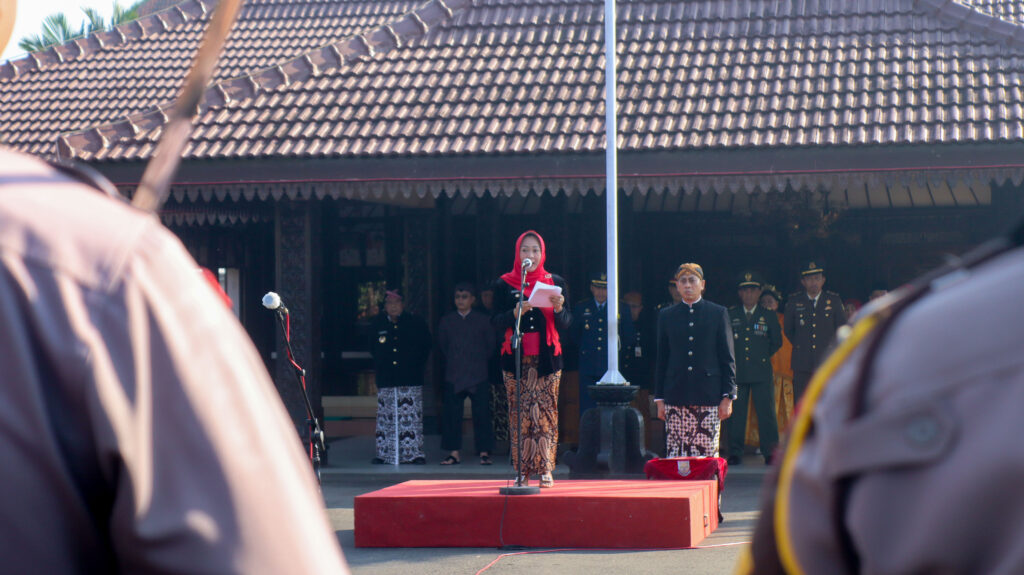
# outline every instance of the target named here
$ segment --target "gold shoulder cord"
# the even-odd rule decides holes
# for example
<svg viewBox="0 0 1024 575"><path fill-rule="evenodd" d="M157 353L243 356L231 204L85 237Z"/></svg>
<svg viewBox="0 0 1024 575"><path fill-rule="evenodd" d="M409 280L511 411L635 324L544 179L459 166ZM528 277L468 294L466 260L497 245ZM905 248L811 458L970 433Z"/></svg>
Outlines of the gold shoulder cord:
<svg viewBox="0 0 1024 575"><path fill-rule="evenodd" d="M791 575L805 575L804 571L799 563L788 526L790 515L790 494L797 457L810 432L815 408L826 386L855 349L866 343L870 345L858 378L854 383L850 419L856 419L863 412L870 375L871 359L885 334L879 331L889 329L896 317L949 278L968 273L971 269L1008 251L1024 245L1024 224L1020 224L1008 237L999 237L984 243L964 255L921 277L862 310L864 317L855 324L847 337L841 339L837 348L814 375L802 401L788 441L785 447L777 477L772 520L772 528L776 555L783 570ZM739 557L736 574L752 574L756 567L750 546Z"/></svg>
<svg viewBox="0 0 1024 575"><path fill-rule="evenodd" d="M830 379L849 356L880 324L880 314L876 313L866 316L854 325L852 332L828 358L821 368L816 371L806 392L786 447L780 469L776 498L774 521L774 528L779 558L786 571L792 575L804 575L804 571L799 564L788 530L788 523L790 503L790 488L799 451L809 432L816 404Z"/></svg>

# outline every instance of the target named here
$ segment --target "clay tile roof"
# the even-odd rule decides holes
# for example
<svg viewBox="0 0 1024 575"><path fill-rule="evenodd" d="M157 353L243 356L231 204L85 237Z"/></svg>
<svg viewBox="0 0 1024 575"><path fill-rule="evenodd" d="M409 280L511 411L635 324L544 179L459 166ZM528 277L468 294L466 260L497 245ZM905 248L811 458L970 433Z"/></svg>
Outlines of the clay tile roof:
<svg viewBox="0 0 1024 575"><path fill-rule="evenodd" d="M215 0L187 0L112 31L101 33L42 52L0 64L0 139L7 145L33 153L52 154L57 135L112 122L168 105L173 100L189 67L205 25L216 4ZM291 67L279 70L285 74L299 73L302 65L290 60L342 38L351 37L400 18L422 4L422 0L326 1L258 0L244 5L221 60L215 80L224 81L287 62ZM244 81L226 87L228 100L249 94Z"/></svg>
<svg viewBox="0 0 1024 575"><path fill-rule="evenodd" d="M253 0L244 7L186 154L194 158L281 156L407 156L598 151L603 149L603 3L599 0L373 0L321 1ZM1020 98L1024 90L1024 1L960 0L618 0L619 149L632 151L677 149L959 143L1021 140L1024 124ZM213 6L187 3L168 10L160 24L150 21L114 38L88 39L93 52L48 59L37 57L7 64L0 73L0 131L8 144L34 153L51 153L59 135L78 157L113 160L143 159L152 149L162 118L158 108L170 105L208 16L189 17L181 6Z"/></svg>

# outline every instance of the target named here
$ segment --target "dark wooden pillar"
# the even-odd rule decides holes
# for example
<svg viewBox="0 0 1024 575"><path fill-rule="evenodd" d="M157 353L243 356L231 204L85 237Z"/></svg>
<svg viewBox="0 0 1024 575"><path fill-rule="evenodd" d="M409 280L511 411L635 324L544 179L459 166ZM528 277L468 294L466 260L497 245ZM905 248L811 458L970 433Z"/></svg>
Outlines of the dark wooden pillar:
<svg viewBox="0 0 1024 575"><path fill-rule="evenodd" d="M275 239L276 251L275 280L276 289L290 313L291 342L296 361L306 370L307 392L316 416L322 421L323 416L320 359L320 324L319 273L322 257L320 250L320 210L316 209L315 202L299 201L285 201L277 204L275 211ZM306 409L293 367L289 364L282 334L278 332L277 337L274 379L279 392L299 432L305 432Z"/></svg>
<svg viewBox="0 0 1024 575"><path fill-rule="evenodd" d="M983 225L973 227L972 242L979 243L997 235L1009 233L1022 222L1024 215L1024 186L1015 186L1011 181L1006 181L1001 184L992 181L991 204L985 211L985 216L977 218Z"/></svg>
<svg viewBox="0 0 1024 575"><path fill-rule="evenodd" d="M546 193L541 198L540 229L543 229L546 243L549 248L548 260L553 262L545 266L549 269L553 269L555 273L565 276L567 263L572 260L569 242L569 232L566 223L565 215L568 210L566 196L562 194L552 196Z"/></svg>
<svg viewBox="0 0 1024 575"><path fill-rule="evenodd" d="M476 200L477 214L475 221L476 226L475 235L479 249L476 252L475 281L480 282L489 282L494 280L497 276L498 265L497 258L498 219L496 215L496 201L492 196L486 195Z"/></svg>
<svg viewBox="0 0 1024 575"><path fill-rule="evenodd" d="M437 296L441 279L437 269L436 252L440 236L438 221L438 210L408 212L404 219L404 248L402 259L404 274L402 285L406 310L423 318L434 333L438 317ZM423 392L424 401L423 412L425 433L432 434L437 432L437 421L438 405L433 399L439 396L433 369L428 367ZM428 366L433 365L433 353Z"/></svg>
<svg viewBox="0 0 1024 575"><path fill-rule="evenodd" d="M440 221L439 230L439 250L435 250L441 254L440 269L440 280L436 296L432 301L439 314L443 314L451 304L451 295L455 283L456 245L452 212L452 201L445 196L437 199L435 212ZM440 320L440 316L432 318L434 324ZM461 267L466 262L457 262Z"/></svg>
<svg viewBox="0 0 1024 575"><path fill-rule="evenodd" d="M620 299L627 293L631 291L642 291L643 287L642 282L641 251L637 249L635 230L635 216L632 196L627 195L624 190L619 192L618 205L618 236L619 282L620 287L618 295ZM620 310L621 315L626 310Z"/></svg>

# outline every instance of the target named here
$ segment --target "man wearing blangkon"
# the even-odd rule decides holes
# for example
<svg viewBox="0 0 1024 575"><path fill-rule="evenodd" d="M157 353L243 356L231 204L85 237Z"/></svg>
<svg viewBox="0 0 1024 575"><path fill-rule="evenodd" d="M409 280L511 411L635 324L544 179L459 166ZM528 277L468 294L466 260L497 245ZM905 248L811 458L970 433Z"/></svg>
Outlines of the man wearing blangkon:
<svg viewBox="0 0 1024 575"><path fill-rule="evenodd" d="M0 391L0 571L12 573L347 573L310 467L276 391L245 332L196 271L197 266L177 239L154 218L33 158L0 149L0 361L4 379Z"/></svg>

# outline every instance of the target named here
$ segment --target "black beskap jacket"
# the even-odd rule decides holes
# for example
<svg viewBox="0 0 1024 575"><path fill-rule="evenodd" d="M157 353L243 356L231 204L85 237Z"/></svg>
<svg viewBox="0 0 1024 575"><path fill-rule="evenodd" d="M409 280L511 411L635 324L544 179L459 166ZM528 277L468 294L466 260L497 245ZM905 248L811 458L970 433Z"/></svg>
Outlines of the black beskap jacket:
<svg viewBox="0 0 1024 575"><path fill-rule="evenodd" d="M655 397L670 405L717 406L725 396L735 397L737 393L733 339L729 316L725 307L701 299L691 307L683 302L664 308L659 313L657 327L657 360L655 374Z"/></svg>
<svg viewBox="0 0 1024 575"><path fill-rule="evenodd" d="M405 311L397 318L397 322L390 322L386 313L382 312L373 320L370 343L370 348L376 370L376 384L378 388L384 388L402 386L422 386L424 382L425 368L431 348L431 335L424 320Z"/></svg>

